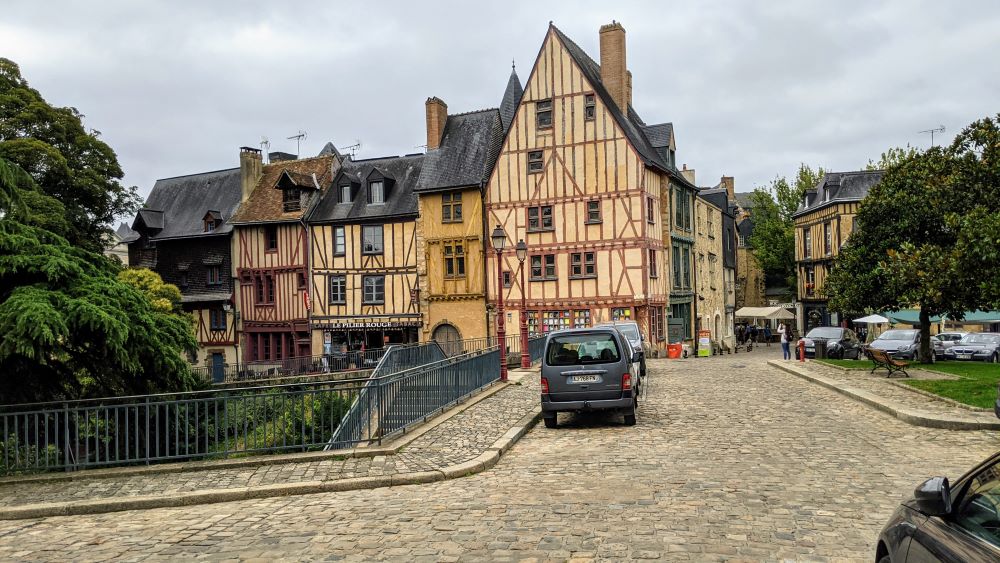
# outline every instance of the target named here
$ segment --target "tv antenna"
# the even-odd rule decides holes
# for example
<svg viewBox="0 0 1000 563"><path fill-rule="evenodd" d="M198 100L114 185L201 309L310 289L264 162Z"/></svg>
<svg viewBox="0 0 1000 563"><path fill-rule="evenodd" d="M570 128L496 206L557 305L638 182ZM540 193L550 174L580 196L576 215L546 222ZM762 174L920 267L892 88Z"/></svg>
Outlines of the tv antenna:
<svg viewBox="0 0 1000 563"><path fill-rule="evenodd" d="M269 138L265 136L261 136L261 139L259 145L261 147L261 151L263 158L266 158L270 144Z"/></svg>
<svg viewBox="0 0 1000 563"><path fill-rule="evenodd" d="M361 150L362 144L361 140L356 140L355 144L348 146L338 148L340 151L344 151L349 153L352 159L353 160L356 155L357 151Z"/></svg>
<svg viewBox="0 0 1000 563"><path fill-rule="evenodd" d="M931 146L934 147L934 133L945 133L945 126L941 125L937 128L933 128L917 132L921 134L929 133L931 137Z"/></svg>
<svg viewBox="0 0 1000 563"><path fill-rule="evenodd" d="M420 145L415 145L414 148L418 148L423 150L425 152L427 151L428 145L426 144L422 144Z"/></svg>
<svg viewBox="0 0 1000 563"><path fill-rule="evenodd" d="M298 157L300 152L300 147L301 141L307 139L307 132L303 130L299 130L297 134L286 138L289 140L295 139L297 143L297 148L296 157Z"/></svg>

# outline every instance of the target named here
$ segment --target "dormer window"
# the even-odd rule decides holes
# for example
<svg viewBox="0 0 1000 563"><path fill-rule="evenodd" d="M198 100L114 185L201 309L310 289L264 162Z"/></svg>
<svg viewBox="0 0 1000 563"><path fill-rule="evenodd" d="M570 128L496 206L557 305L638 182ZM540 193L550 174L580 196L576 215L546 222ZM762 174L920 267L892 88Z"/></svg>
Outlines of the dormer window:
<svg viewBox="0 0 1000 563"><path fill-rule="evenodd" d="M222 225L222 218L220 213L216 211L208 211L203 218L203 231L207 233L211 233L213 232Z"/></svg>
<svg viewBox="0 0 1000 563"><path fill-rule="evenodd" d="M368 203L373 205L384 204L385 202L384 182L381 180L377 180L369 182L368 199Z"/></svg>
<svg viewBox="0 0 1000 563"><path fill-rule="evenodd" d="M348 203L352 202L352 192L351 185L349 183L339 186L339 203Z"/></svg>
<svg viewBox="0 0 1000 563"><path fill-rule="evenodd" d="M205 221L204 230L206 232L214 232L216 225L216 224L215 220L207 220Z"/></svg>
<svg viewBox="0 0 1000 563"><path fill-rule="evenodd" d="M287 212L301 211L301 190L298 188L283 188L283 210Z"/></svg>

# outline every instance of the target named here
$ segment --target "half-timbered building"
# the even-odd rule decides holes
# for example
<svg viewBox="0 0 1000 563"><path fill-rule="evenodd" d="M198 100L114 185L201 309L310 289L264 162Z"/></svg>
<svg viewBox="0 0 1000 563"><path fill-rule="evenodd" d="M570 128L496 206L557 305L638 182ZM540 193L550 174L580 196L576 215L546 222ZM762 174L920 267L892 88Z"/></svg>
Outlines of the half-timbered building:
<svg viewBox="0 0 1000 563"><path fill-rule="evenodd" d="M420 305L423 321L421 340L453 341L458 339L485 337L488 333L484 277L485 271L484 254L486 250L483 219L483 187L492 169L503 133L503 126L500 109L490 109L447 116L447 106L438 97L426 100L428 148L416 187L420 218L417 224L417 264ZM514 105L522 94L516 74L512 73L505 100L513 99Z"/></svg>
<svg viewBox="0 0 1000 563"><path fill-rule="evenodd" d="M850 172L826 173L816 186L806 192L798 209L793 215L795 223L795 249L798 279L798 308L799 330L804 333L815 326L837 325L842 319L827 309L828 299L824 290L826 278L835 258L854 229L854 219L859 205L871 188L881 180L883 171L854 171Z"/></svg>
<svg viewBox="0 0 1000 563"><path fill-rule="evenodd" d="M208 367L210 373L221 378L225 366L236 362L238 355L238 339L232 316L233 288L231 250L232 225L230 221L241 202L240 169L235 168L157 180L144 206L137 214L132 226L138 236L129 242L129 264L134 267L149 268L157 272L165 282L176 285L182 292L182 308L194 315L199 351L189 359L195 365Z"/></svg>
<svg viewBox="0 0 1000 563"><path fill-rule="evenodd" d="M669 293L669 196L675 186L694 190L674 167L674 148L670 124L646 125L632 106L632 77L626 66L624 28L616 22L600 28L600 65L554 26L550 25L515 112L487 187L487 232L500 224L510 239L509 249L522 238L529 248L524 287L520 284L519 263L511 249L502 256L502 275L498 281L496 255L488 252L489 290L491 297L501 290L509 311L508 324L518 318L521 296L525 296L530 330L544 332L558 328L588 326L601 321L637 320L651 345L664 347Z"/></svg>
<svg viewBox="0 0 1000 563"><path fill-rule="evenodd" d="M380 348L388 344L418 342L422 320L418 300L416 231L417 197L414 191L424 159L423 154L359 160L346 159L308 218L311 271L311 285L316 289L312 299L311 330L314 349L326 351L343 349Z"/></svg>
<svg viewBox="0 0 1000 563"><path fill-rule="evenodd" d="M340 168L340 158L336 151L325 150L317 157L293 160L283 160L273 153L270 164L263 165L260 150L245 147L241 149L239 178L244 201L231 223L235 226L233 239L238 300L242 323L245 361L276 361L311 356L313 352L309 327L310 302L308 232L302 218L309 207L317 201L322 187L328 185L333 175Z"/></svg>

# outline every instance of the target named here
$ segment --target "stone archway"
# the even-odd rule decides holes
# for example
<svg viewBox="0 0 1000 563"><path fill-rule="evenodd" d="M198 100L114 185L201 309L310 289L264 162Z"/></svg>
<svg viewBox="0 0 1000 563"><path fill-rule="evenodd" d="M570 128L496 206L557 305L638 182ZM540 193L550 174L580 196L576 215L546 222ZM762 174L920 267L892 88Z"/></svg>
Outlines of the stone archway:
<svg viewBox="0 0 1000 563"><path fill-rule="evenodd" d="M461 335L458 329L454 325L445 322L436 326L432 334L432 340L438 342L445 354L450 357L461 353Z"/></svg>

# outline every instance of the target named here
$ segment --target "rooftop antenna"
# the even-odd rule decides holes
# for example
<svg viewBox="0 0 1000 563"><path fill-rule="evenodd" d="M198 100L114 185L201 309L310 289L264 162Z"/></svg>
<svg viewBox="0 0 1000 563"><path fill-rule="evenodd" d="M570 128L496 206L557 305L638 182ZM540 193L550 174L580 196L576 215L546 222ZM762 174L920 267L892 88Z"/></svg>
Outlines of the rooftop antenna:
<svg viewBox="0 0 1000 563"><path fill-rule="evenodd" d="M414 148L418 148L423 150L425 152L427 151L428 145L426 144L422 144L420 145L415 145Z"/></svg>
<svg viewBox="0 0 1000 563"><path fill-rule="evenodd" d="M941 125L937 128L933 128L925 130L919 131L920 134L930 133L931 139L931 147L935 146L934 143L934 133L945 133L945 126Z"/></svg>
<svg viewBox="0 0 1000 563"><path fill-rule="evenodd" d="M261 148L262 160L266 160L270 144L269 138L265 136L261 136L261 139L259 145Z"/></svg>
<svg viewBox="0 0 1000 563"><path fill-rule="evenodd" d="M286 138L289 140L295 139L297 142L297 148L296 157L298 157L300 153L300 147L301 141L307 139L307 132L303 130L299 130L297 134Z"/></svg>
<svg viewBox="0 0 1000 563"><path fill-rule="evenodd" d="M355 144L349 146L341 147L337 150L349 152L352 161L356 155L357 151L362 147L362 143L360 140L356 140Z"/></svg>

